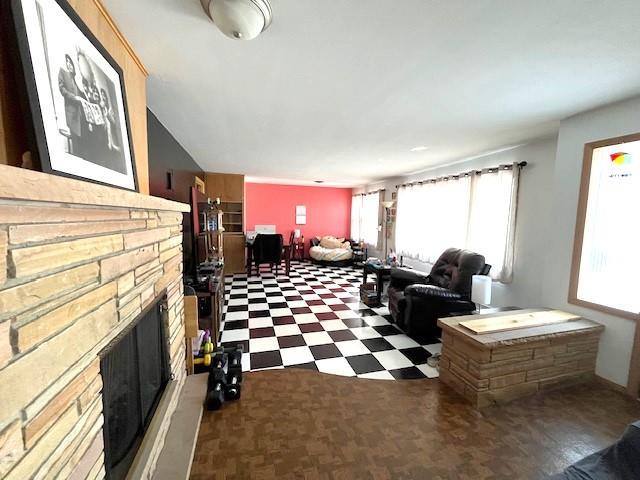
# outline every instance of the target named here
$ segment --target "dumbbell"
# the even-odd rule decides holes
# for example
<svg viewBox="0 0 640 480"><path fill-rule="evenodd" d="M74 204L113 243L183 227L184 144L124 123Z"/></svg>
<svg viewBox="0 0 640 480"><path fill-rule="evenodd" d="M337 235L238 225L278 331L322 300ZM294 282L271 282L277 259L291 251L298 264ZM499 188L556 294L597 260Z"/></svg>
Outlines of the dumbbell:
<svg viewBox="0 0 640 480"><path fill-rule="evenodd" d="M212 357L210 353L207 353L202 356L204 357L197 357L193 360L195 365L201 364L207 367L211 366L211 361Z"/></svg>
<svg viewBox="0 0 640 480"><path fill-rule="evenodd" d="M243 349L241 345L238 345L238 347L234 349L230 349L228 360L227 375L227 383L225 387L225 395L227 400L236 400L240 398L241 394L242 370L242 365L241 361Z"/></svg>
<svg viewBox="0 0 640 480"><path fill-rule="evenodd" d="M231 374L233 370L237 372L238 379L238 383L242 383L242 362L243 346L239 344L236 348L232 348L224 350L228 353L228 373Z"/></svg>
<svg viewBox="0 0 640 480"><path fill-rule="evenodd" d="M234 375L231 375L229 383L225 384L225 400L236 400L240 398L241 394L241 385L238 381L238 377Z"/></svg>
<svg viewBox="0 0 640 480"><path fill-rule="evenodd" d="M211 370L219 369L223 370L226 364L229 356L220 349L214 353L212 357L211 366Z"/></svg>
<svg viewBox="0 0 640 480"><path fill-rule="evenodd" d="M241 380L236 371L230 371L227 375L227 382L225 385L225 396L226 400L236 400L240 398L241 394Z"/></svg>
<svg viewBox="0 0 640 480"><path fill-rule="evenodd" d="M212 353L214 349L213 348L213 343L210 341L204 342L201 348L202 352L206 354Z"/></svg>
<svg viewBox="0 0 640 480"><path fill-rule="evenodd" d="M226 378L224 372L221 368L212 368L209 374L206 401L206 406L208 410L217 410L221 408L225 400L225 390Z"/></svg>

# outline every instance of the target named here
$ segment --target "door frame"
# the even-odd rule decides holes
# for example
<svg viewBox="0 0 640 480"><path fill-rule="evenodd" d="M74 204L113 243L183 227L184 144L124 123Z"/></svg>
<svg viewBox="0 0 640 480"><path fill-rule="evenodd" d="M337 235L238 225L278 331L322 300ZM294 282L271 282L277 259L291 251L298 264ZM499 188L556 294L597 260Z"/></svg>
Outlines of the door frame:
<svg viewBox="0 0 640 480"><path fill-rule="evenodd" d="M629 371L629 376L627 390L628 394L637 399L640 399L640 321L636 322L635 339L631 357L631 361Z"/></svg>

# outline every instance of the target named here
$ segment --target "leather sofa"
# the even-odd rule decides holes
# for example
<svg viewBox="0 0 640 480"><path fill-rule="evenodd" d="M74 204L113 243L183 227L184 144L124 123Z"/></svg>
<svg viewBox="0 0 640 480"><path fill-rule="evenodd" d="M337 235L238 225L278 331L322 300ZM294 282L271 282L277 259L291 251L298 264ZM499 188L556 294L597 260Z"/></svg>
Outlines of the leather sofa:
<svg viewBox="0 0 640 480"><path fill-rule="evenodd" d="M492 267L485 263L485 258L480 254L465 250L451 248L444 251L435 263L429 274L405 268L392 268L390 284L388 288L389 308L393 321L408 334L440 335L440 331L436 319L455 314L465 314L473 312L476 308L471 299L472 275L487 275Z"/></svg>
<svg viewBox="0 0 640 480"><path fill-rule="evenodd" d="M629 425L620 439L610 446L588 456L569 467L561 473L551 477L550 480L617 480L640 479L640 420Z"/></svg>

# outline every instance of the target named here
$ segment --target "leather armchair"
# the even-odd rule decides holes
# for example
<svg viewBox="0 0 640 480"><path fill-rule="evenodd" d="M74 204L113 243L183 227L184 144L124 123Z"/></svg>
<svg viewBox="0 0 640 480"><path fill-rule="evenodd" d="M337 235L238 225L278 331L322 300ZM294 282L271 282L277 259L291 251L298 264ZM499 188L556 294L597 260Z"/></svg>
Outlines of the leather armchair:
<svg viewBox="0 0 640 480"><path fill-rule="evenodd" d="M465 250L449 248L439 257L428 275L424 273L404 268L392 268L390 285L388 289L389 307L393 321L409 335L416 334L439 335L440 331L436 319L454 314L466 314L475 310L475 305L471 300L471 292L472 276L478 274L485 275L489 273L491 266L485 263L485 256Z"/></svg>

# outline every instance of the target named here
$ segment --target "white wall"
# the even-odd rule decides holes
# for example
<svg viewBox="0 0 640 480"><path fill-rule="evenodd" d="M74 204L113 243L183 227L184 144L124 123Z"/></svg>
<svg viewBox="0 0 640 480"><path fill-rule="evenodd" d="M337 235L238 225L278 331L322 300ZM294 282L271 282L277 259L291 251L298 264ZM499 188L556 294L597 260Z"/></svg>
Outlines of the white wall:
<svg viewBox="0 0 640 480"><path fill-rule="evenodd" d="M513 281L509 284L494 283L492 291L492 304L496 306L519 306L524 308L541 307L545 249L544 242L541 242L541 233L547 231L551 210L551 199L550 195L557 142L555 138L539 141L483 159L487 166L506 163L527 161L527 166L521 171L517 216Z"/></svg>
<svg viewBox="0 0 640 480"><path fill-rule="evenodd" d="M548 234L544 238L546 257L544 276L540 279L544 286L543 293L543 301L548 306L574 312L603 324L606 328L601 341L596 370L597 374L620 385L626 385L636 325L633 321L607 315L591 310L571 305L567 303L578 197L583 156L584 144L590 142L632 133L640 132L640 96L632 99L580 114L563 120L560 126L553 184L552 217Z"/></svg>

